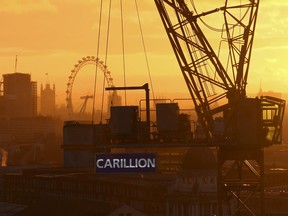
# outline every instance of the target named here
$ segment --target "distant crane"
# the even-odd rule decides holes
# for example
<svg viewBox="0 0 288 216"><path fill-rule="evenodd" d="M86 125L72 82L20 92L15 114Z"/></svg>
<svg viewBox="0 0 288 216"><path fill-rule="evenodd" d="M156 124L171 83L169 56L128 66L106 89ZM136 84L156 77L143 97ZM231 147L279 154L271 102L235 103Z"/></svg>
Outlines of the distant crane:
<svg viewBox="0 0 288 216"><path fill-rule="evenodd" d="M79 98L84 100L84 101L80 109L79 114L84 114L86 110L88 99L93 99L93 95L85 95L87 96L82 96Z"/></svg>

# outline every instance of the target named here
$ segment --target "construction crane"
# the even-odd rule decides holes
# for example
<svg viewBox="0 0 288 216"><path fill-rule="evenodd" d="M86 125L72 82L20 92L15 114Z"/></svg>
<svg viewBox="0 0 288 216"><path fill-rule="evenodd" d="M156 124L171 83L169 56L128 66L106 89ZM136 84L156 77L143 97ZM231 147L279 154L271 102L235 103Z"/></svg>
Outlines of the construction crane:
<svg viewBox="0 0 288 216"><path fill-rule="evenodd" d="M193 1L175 0L154 0L173 50L197 112L198 120L205 135L207 146L217 147L218 167L218 201L219 215L264 215L264 164L263 147L281 142L281 131L285 105L285 101L274 97L248 98L246 94L246 88L259 5L259 0L224 1L223 6L207 11L198 13ZM225 43L228 51L225 60L221 59L215 51L204 33L200 24L205 17L219 12L223 13L223 26L221 30L221 43ZM259 208L253 210L249 205L249 200L253 197L259 198ZM220 120L223 128L220 132L215 123L216 119Z"/></svg>
<svg viewBox="0 0 288 216"><path fill-rule="evenodd" d="M87 106L88 99L93 99L93 95L87 95L85 96L81 96L80 99L84 100L84 101L80 109L79 114L84 114Z"/></svg>

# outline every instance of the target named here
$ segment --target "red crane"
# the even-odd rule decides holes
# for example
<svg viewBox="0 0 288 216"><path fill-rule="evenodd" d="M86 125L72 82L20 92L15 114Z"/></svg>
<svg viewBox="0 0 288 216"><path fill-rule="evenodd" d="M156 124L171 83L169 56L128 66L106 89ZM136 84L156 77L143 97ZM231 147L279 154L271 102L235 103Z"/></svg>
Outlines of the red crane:
<svg viewBox="0 0 288 216"><path fill-rule="evenodd" d="M174 0L154 0L173 50L193 101L202 130L205 134L208 146L216 146L218 150L218 191L219 215L227 214L234 215L242 214L249 215L264 215L264 169L263 148L268 145L281 143L281 136L282 122L284 113L285 101L280 99L271 97L253 98L246 98L246 88L259 5L259 0L224 1L223 6L200 13L198 13L194 1ZM204 16L209 16L219 12L223 13L223 26L221 30L221 45L225 44L227 55L222 59L215 51L203 31L203 27L208 25L203 20ZM249 205L248 200L255 195L259 200L259 208L254 211ZM223 129L219 132L215 123L215 119L221 119Z"/></svg>

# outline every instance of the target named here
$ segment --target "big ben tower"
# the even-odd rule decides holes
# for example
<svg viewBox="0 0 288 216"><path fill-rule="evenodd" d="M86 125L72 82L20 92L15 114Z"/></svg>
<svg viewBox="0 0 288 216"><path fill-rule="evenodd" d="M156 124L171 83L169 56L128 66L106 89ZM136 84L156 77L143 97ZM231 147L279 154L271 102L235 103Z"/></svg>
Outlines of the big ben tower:
<svg viewBox="0 0 288 216"><path fill-rule="evenodd" d="M45 89L41 83L40 101L40 114L46 116L51 116L55 115L55 84L53 84L53 88L52 89L48 81L45 86Z"/></svg>

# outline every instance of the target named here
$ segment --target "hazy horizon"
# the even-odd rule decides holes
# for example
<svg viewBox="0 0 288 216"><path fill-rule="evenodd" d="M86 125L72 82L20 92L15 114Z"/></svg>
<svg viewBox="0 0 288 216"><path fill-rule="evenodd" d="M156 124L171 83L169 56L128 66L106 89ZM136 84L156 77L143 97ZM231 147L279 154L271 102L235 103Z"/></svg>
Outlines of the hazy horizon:
<svg viewBox="0 0 288 216"><path fill-rule="evenodd" d="M124 80L127 86L137 86L142 85L152 79L155 97L170 97L176 92L189 96L187 88L156 8L154 1L138 1L139 13L147 55L149 71L147 67L137 16L137 12L134 1L127 1L123 3L125 63L125 76L124 72L120 22L120 5L114 1L112 5L110 33L108 47L106 47L107 17L108 10L106 2L103 6L103 12L99 48L97 52L99 17L99 2L95 0L87 1L65 0L60 2L56 0L31 0L25 3L17 0L5 0L0 2L0 21L4 27L0 37L2 44L0 55L0 75L15 72L15 59L17 55L17 72L27 73L31 74L31 79L38 82L38 96L41 83L45 85L47 81L56 86L56 104L65 104L68 78L78 61L87 56L97 56L108 66L115 86L124 86ZM247 89L247 94L252 95L258 93L260 86L264 92L270 91L286 93L286 86L288 82L288 72L286 62L286 54L288 50L288 42L286 34L288 27L288 20L283 17L288 8L288 4L284 1L276 2L271 0L261 1L252 53ZM77 75L73 88L73 97L91 94L94 83L95 69L86 70L86 65ZM197 6L204 10L218 8L220 3L211 1L208 5L204 3L197 3ZM204 29L206 35L211 42L220 37L219 33ZM207 22L214 27L221 25L212 19L207 18ZM103 94L102 83L97 83L97 92ZM99 71L97 81L103 81L103 74ZM150 84L150 94L152 99L152 85Z"/></svg>

